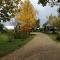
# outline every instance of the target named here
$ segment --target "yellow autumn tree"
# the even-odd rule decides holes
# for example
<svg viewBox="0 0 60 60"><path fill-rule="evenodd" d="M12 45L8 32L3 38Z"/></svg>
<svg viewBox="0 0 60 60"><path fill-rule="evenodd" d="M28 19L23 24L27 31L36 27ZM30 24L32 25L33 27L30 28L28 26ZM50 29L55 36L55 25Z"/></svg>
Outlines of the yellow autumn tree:
<svg viewBox="0 0 60 60"><path fill-rule="evenodd" d="M25 0L23 3L21 9L20 7L20 12L17 13L16 16L17 21L21 24L20 26L20 30L24 32L28 32L35 26L36 20L36 12L33 6L30 2L29 0Z"/></svg>

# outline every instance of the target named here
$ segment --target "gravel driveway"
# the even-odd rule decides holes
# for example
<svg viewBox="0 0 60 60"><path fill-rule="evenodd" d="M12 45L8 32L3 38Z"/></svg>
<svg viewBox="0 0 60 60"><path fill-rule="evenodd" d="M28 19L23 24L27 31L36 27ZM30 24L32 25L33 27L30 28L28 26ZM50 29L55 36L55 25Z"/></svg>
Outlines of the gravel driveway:
<svg viewBox="0 0 60 60"><path fill-rule="evenodd" d="M18 49L12 53L0 59L1 60L60 60L60 43L57 43L53 41L53 40L48 37L48 35L41 33L35 33L36 35L32 40L22 47L23 48Z"/></svg>

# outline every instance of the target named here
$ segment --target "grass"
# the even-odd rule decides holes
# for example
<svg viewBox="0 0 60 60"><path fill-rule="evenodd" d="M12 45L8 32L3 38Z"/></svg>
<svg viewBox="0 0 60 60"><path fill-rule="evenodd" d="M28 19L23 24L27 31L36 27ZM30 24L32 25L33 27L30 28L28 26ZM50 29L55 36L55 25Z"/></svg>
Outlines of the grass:
<svg viewBox="0 0 60 60"><path fill-rule="evenodd" d="M8 42L8 36L5 34L0 33L0 57L2 57L10 53L18 48L19 48L25 44L32 39L34 35L30 35L28 38L24 39L15 39L14 41L10 42Z"/></svg>
<svg viewBox="0 0 60 60"><path fill-rule="evenodd" d="M57 34L48 34L49 37L53 40L57 42L59 42L60 40L57 39Z"/></svg>

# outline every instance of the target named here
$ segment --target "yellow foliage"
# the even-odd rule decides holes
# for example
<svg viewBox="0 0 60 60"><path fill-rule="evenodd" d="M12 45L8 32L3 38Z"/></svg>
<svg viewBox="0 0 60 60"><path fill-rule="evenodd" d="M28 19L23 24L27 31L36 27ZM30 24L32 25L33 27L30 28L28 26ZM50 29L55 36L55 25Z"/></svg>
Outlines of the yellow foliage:
<svg viewBox="0 0 60 60"><path fill-rule="evenodd" d="M50 15L48 20L49 24L50 24L55 27L60 28L60 17L58 17Z"/></svg>
<svg viewBox="0 0 60 60"><path fill-rule="evenodd" d="M36 12L34 8L30 2L29 0L26 0L22 5L21 9L20 7L20 12L18 12L17 16L16 14L16 19L19 21L21 21L25 23L26 24L21 24L21 30L25 30L23 29L27 30L32 29L34 26L36 22L36 17L35 19L36 15Z"/></svg>
<svg viewBox="0 0 60 60"><path fill-rule="evenodd" d="M29 24L25 23L27 24L22 24L21 27L20 25L21 31L26 32L27 32L31 29Z"/></svg>

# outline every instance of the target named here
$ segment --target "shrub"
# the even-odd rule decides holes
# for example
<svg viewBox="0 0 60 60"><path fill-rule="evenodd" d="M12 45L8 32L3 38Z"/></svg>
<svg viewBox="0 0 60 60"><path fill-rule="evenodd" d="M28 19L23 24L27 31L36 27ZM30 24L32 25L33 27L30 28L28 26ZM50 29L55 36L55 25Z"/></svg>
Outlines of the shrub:
<svg viewBox="0 0 60 60"><path fill-rule="evenodd" d="M57 34L57 38L56 38L59 42L60 40L60 32L58 30Z"/></svg>
<svg viewBox="0 0 60 60"><path fill-rule="evenodd" d="M0 23L0 32L4 31L3 30L3 26L4 28L3 24Z"/></svg>
<svg viewBox="0 0 60 60"><path fill-rule="evenodd" d="M9 42L14 41L14 33L15 35L14 30L9 30L7 29L5 30L8 36Z"/></svg>
<svg viewBox="0 0 60 60"><path fill-rule="evenodd" d="M59 42L60 40L60 36L59 34L56 38Z"/></svg>
<svg viewBox="0 0 60 60"><path fill-rule="evenodd" d="M27 37L26 33L22 32L15 32L15 38L18 39L26 39Z"/></svg>

